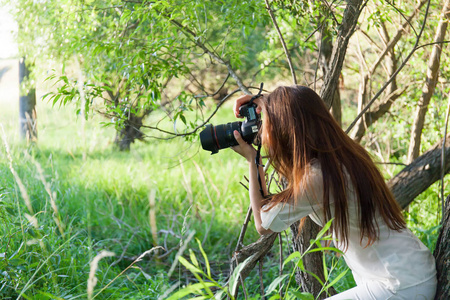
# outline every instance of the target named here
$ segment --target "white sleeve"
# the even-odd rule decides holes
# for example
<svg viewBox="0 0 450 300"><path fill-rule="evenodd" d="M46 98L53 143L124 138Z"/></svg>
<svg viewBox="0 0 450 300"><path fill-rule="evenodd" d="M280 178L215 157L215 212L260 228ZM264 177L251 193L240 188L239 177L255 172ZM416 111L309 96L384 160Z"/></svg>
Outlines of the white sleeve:
<svg viewBox="0 0 450 300"><path fill-rule="evenodd" d="M264 211L264 206L261 210L261 217L262 221L261 226L266 229L269 229L275 232L280 232L286 230L290 225L314 212L322 211L323 183L321 170L314 167L312 167L308 176L307 184L302 184L306 188L301 188L295 202L293 203L279 203L274 206L268 211Z"/></svg>

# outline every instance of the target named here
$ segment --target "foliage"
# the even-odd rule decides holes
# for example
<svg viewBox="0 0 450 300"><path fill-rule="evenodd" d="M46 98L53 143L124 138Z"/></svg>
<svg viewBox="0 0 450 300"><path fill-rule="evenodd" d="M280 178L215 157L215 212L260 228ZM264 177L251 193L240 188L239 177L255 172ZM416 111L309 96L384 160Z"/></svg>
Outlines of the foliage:
<svg viewBox="0 0 450 300"><path fill-rule="evenodd" d="M261 7L257 1L247 1L244 8L240 2L166 1L109 1L99 0L91 1L57 0L41 2L23 0L16 3L15 17L23 29L18 32L22 53L42 63L50 58L63 63L63 68L57 70L48 78L58 85L58 90L46 95L53 104L86 103L86 112L92 109L108 117L118 130L124 127L131 114L142 118L160 107L165 109L170 120L174 122L181 120L183 124L176 132L196 131L202 117L199 112L188 122L185 116L186 112L201 109L204 105L203 99L212 93L205 88L205 84L217 85L217 80L203 80L195 75L209 65L213 72L215 67L208 62L210 56L197 53L210 51L222 60L245 71L250 65L242 66L242 59L255 38L254 32L261 38L256 27L264 25L263 16L255 12ZM187 79L195 83L193 87L184 87ZM238 41L242 35L246 36L244 44ZM75 66L66 70L67 63ZM223 81L226 76L216 75ZM186 80L178 80L179 76Z"/></svg>
<svg viewBox="0 0 450 300"><path fill-rule="evenodd" d="M323 243L329 243L332 239L331 235L324 236L331 226L331 219L317 235L315 239L310 241L310 244L304 253L295 252L289 255L284 261L282 267L283 269L290 261L294 262L294 266L289 273L280 275L274 278L267 288L264 296L268 296L273 295L268 299L299 299L310 300L314 299L313 295L299 291L301 287L292 288L290 285L297 269L309 273L317 279L323 287L321 292L327 293L328 289L336 284L339 280L345 276L349 269L346 269L331 280L330 273L334 271L335 265L334 263L329 273L328 266L324 264L325 283L316 275L305 269L303 262L304 255L314 252L321 251L325 257L325 251L332 251L337 253L344 254L340 250L334 247L322 246ZM234 270L225 286L222 285L211 277L211 273L208 258L203 249L199 240L197 240L198 245L203 257L206 268L206 273L201 267L197 258L192 250L190 250L190 258L191 262L182 257L178 257L178 261L196 277L197 283L187 285L171 295L167 300L181 299L189 295L197 295L196 299L205 299L209 298L222 299L225 295L231 299L235 299L232 291L236 290L236 286L240 284L239 279L239 275L241 271L250 261L251 257L240 263ZM255 299L250 294L251 299Z"/></svg>

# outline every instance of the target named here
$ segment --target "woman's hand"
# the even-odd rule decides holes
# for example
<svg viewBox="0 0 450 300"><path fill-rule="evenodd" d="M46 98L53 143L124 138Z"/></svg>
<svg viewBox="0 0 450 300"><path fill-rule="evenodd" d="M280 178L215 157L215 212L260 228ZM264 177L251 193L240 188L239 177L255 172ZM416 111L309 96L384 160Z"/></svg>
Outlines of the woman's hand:
<svg viewBox="0 0 450 300"><path fill-rule="evenodd" d="M254 95L244 95L235 100L233 110L236 117L240 118L244 117L239 115L239 108L244 104L249 102L253 96ZM258 114L261 113L262 109L260 98L256 98L253 102L258 105L257 106L256 111Z"/></svg>
<svg viewBox="0 0 450 300"><path fill-rule="evenodd" d="M242 156L246 158L246 159L249 163L253 163L255 161L256 155L256 150L249 144L245 142L242 138L241 134L236 130L233 133L236 140L239 144L239 145L231 147L233 150Z"/></svg>

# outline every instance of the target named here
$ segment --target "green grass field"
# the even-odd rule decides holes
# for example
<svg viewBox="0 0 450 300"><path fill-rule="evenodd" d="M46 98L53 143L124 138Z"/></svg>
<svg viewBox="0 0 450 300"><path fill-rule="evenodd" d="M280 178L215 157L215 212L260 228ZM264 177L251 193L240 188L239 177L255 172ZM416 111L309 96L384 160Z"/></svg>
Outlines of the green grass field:
<svg viewBox="0 0 450 300"><path fill-rule="evenodd" d="M12 168L18 173L15 179L9 167L9 158L4 144L1 153L1 176L2 250L1 265L6 271L0 292L3 297L15 298L17 294L33 299L47 299L51 294L63 298L85 298L91 261L102 250L113 251L115 256L102 259L98 266L96 292L109 283L109 287L100 294L98 298L156 298L176 276L168 280L165 275L181 242L193 230L219 271L228 269L228 260L235 246L248 206L245 190L239 183L246 171L246 163L230 150L211 156L199 148L199 141L187 142L182 140L137 142L129 153L119 153L113 146L114 129L100 126L100 116L88 121L86 125L84 146L81 122L70 106L58 109L39 101L38 106L39 140L36 146L27 146L18 136L15 108L5 103L1 109L6 117L2 118L3 135L12 158ZM113 281L115 277L141 254L157 245L165 248L146 255L142 261ZM249 241L257 238L256 232L252 229L247 236ZM18 181L22 182L27 196L22 195ZM160 258L167 251L172 251L171 255ZM224 111L223 118L232 116ZM32 205L28 209L27 198ZM50 190L50 195L46 190L46 184ZM83 151L87 157L83 161ZM39 165L43 173L39 174Z"/></svg>
<svg viewBox="0 0 450 300"><path fill-rule="evenodd" d="M213 276L220 280L227 276L229 264L249 203L245 189L239 183L247 173L246 162L229 149L211 156L200 148L199 140L188 142L181 139L167 141L149 140L145 143L137 142L127 154L113 148L114 128L100 126L101 117L96 116L88 121L83 132L81 121L72 107L52 108L48 103L38 101L39 139L37 145L27 146L18 136L17 105L0 101L2 142L0 158L0 299L84 299L91 297L97 299L157 299L171 286L179 281L184 285L197 280L179 264L169 278L168 273L180 248L190 248L201 258L199 246L193 237L187 245L183 244L191 234L201 242L211 264ZM439 211L438 196L439 188L436 183L411 206L408 218L410 227L432 249L438 234ZM264 266L264 278L266 287L278 274L278 247L274 247ZM259 299L258 275L255 270L246 283L251 299ZM212 121L217 124L232 120L231 108L227 106ZM349 272L336 286L339 291L353 286ZM255 241L258 236L251 223L245 239L246 244ZM109 254L101 251L114 252L95 263L97 254ZM338 273L346 267L339 262ZM285 255L290 253L285 243ZM135 260L147 251L140 261Z"/></svg>

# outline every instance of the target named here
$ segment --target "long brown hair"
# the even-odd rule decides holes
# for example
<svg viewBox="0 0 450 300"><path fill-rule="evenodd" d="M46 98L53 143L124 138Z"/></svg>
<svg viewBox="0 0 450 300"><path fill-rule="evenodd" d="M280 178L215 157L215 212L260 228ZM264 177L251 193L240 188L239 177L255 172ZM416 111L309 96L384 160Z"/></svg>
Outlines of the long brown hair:
<svg viewBox="0 0 450 300"><path fill-rule="evenodd" d="M377 212L391 230L400 230L406 227L400 208L386 184L381 174L364 148L353 140L343 131L327 109L323 100L310 88L302 86L291 87L280 87L262 98L265 115L263 129L263 138L264 146L274 168L287 179L288 185L286 189L271 197L269 207L281 202L286 202L290 199L295 198L312 160L316 159L320 164L323 180L323 203L325 222L329 221L332 217L330 202L330 195L334 201L334 219L330 230L334 231L341 242L348 246L348 226L349 220L347 198L347 173L356 193L358 208L360 234L360 243L367 237L367 246L379 239L379 228L376 219Z"/></svg>

